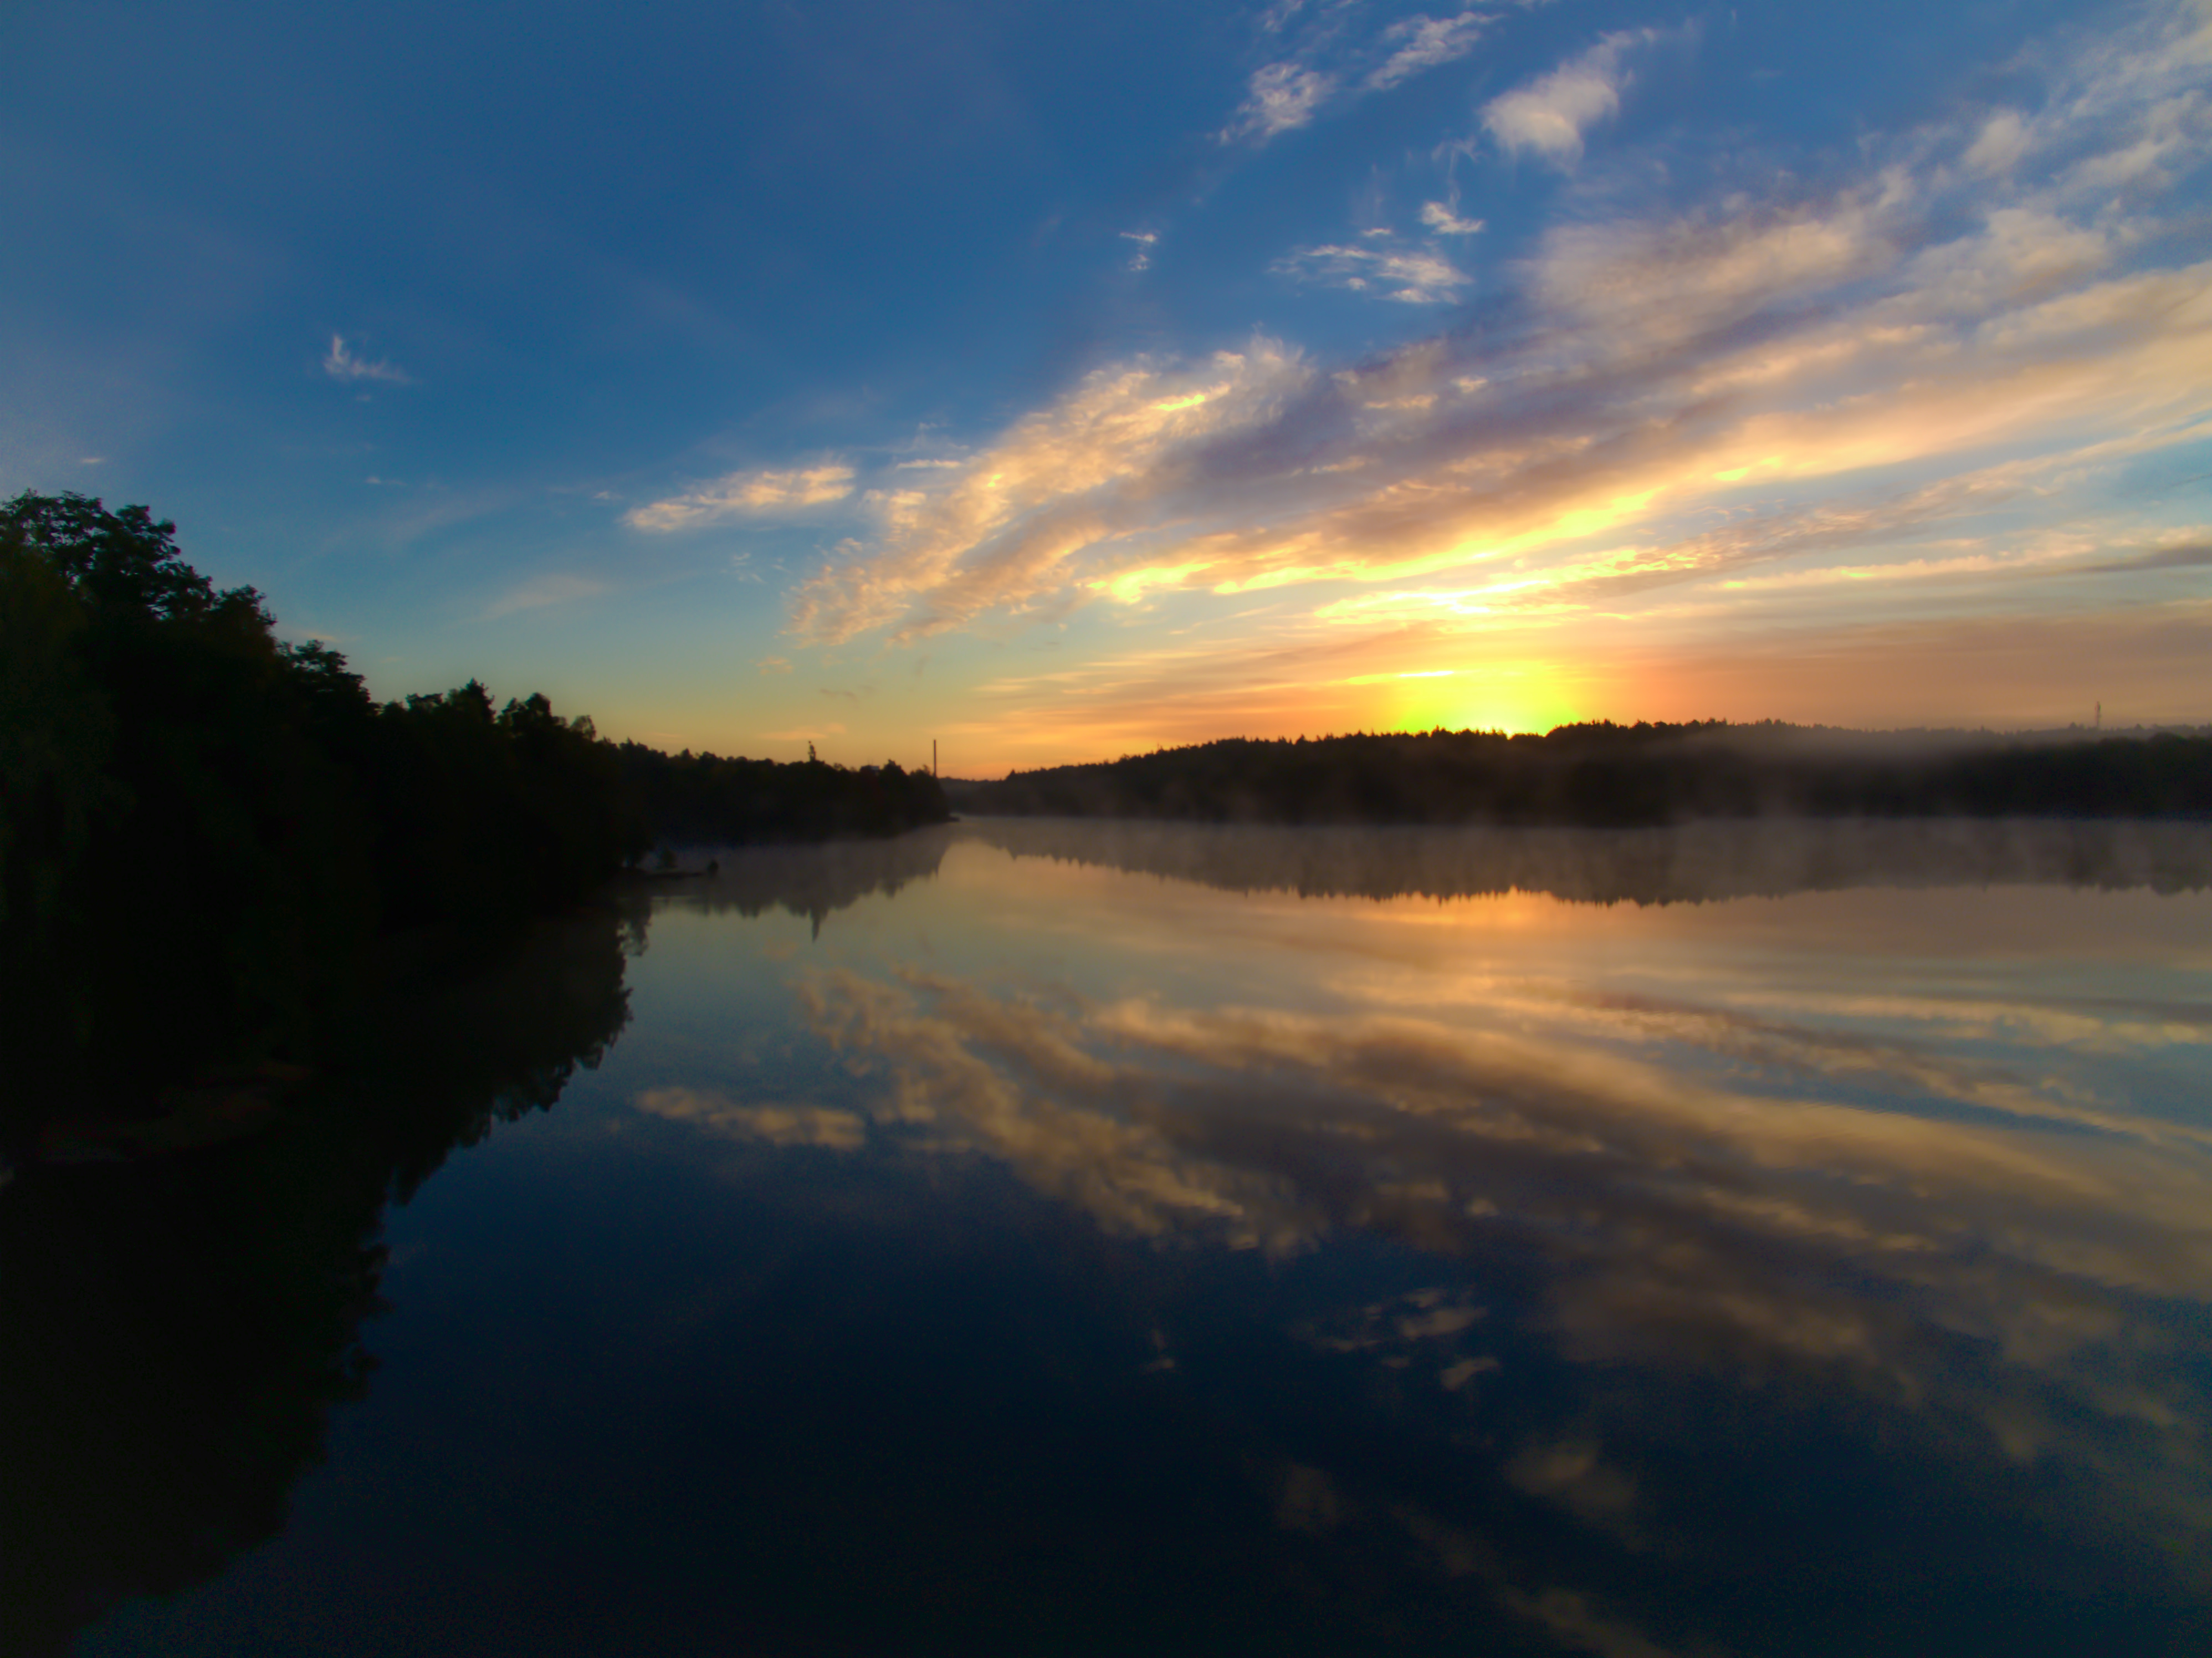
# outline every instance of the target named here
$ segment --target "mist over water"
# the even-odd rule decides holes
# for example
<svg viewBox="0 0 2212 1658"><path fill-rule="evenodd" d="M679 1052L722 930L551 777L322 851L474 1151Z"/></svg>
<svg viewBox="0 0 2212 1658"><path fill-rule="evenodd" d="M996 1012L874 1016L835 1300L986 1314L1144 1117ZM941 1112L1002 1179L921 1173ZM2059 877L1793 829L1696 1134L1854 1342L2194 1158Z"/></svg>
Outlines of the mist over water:
<svg viewBox="0 0 2212 1658"><path fill-rule="evenodd" d="M1193 826L1140 822L984 818L969 826L969 837L1016 855L1102 865L1246 892L1281 891L1311 896L1455 898L1534 891L1575 902L1668 903L1866 887L2045 885L2194 892L2212 883L2212 833L2197 823L2026 819L1865 820L1853 819L1708 820L1653 829Z"/></svg>
<svg viewBox="0 0 2212 1658"><path fill-rule="evenodd" d="M299 1478L286 1527L181 1597L112 1608L80 1650L983 1651L1477 1650L1626 1654L2197 1652L2212 1633L2212 830L2205 826L1971 823L1702 825L1677 830L1347 831L985 820L863 847L699 853L630 908L627 1024L596 1069L566 1072L554 1107L496 1127L386 1216L361 1397L328 1410L327 1461Z"/></svg>

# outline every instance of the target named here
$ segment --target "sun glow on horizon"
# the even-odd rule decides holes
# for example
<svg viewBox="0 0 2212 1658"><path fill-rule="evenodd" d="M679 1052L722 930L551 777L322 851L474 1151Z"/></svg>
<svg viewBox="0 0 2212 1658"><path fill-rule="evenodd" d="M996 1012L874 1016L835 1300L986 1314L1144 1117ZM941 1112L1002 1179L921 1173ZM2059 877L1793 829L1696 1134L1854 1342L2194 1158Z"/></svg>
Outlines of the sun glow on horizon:
<svg viewBox="0 0 2212 1658"><path fill-rule="evenodd" d="M1549 664L1530 664L1520 666L1463 670L1413 671L1373 679L1382 694L1379 713L1386 726L1412 732L1444 730L1499 731L1509 734L1540 733L1584 717L1561 673Z"/></svg>

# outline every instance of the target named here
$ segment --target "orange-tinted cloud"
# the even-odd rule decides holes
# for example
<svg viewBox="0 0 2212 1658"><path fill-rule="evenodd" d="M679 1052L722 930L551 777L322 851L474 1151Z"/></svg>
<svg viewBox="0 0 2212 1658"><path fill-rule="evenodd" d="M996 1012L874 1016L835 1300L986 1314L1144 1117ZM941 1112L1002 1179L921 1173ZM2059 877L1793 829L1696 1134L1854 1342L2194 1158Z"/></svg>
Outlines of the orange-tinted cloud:
<svg viewBox="0 0 2212 1658"><path fill-rule="evenodd" d="M1722 646L1731 618L1757 613L1760 627L1922 623L1935 635L1990 614L2022 566L2112 566L2175 526L2097 496L2120 466L2212 432L2212 268L2160 238L2166 192L2212 156L2203 88L2212 62L2203 20L2189 10L2119 29L2054 75L2039 104L1963 113L1955 125L1873 148L1861 178L1725 197L1669 216L1565 223L1540 240L1480 331L1451 331L1336 369L1267 338L1192 363L1145 358L1103 367L952 466L887 476L864 498L877 530L847 544L795 593L789 629L804 643L912 640L1008 616L1055 616L1084 604L1134 617L1246 593L1285 599L1261 630L1224 629L1254 700L1217 711L1206 734L1264 726L1277 718L1267 662L1316 647L1285 630L1291 611L1369 639L1367 672L1408 629L1469 640L1469 653L1516 671L1561 654L1498 625L1645 617L1644 658ZM1286 269L1429 299L1457 291L1463 273L1435 247L1382 241L1311 249ZM1070 738L1164 722L1097 718L1116 668L1103 663L1038 704ZM1340 728L1376 704L1310 677L1304 715L1277 729ZM2182 682L2130 673L2146 698L2174 713ZM1616 686L1624 675L1582 651L1575 671ZM1188 680L1188 707L1205 703L1220 674ZM1680 620L1685 603L1705 605L1703 639ZM1773 656L1750 649L1746 683Z"/></svg>

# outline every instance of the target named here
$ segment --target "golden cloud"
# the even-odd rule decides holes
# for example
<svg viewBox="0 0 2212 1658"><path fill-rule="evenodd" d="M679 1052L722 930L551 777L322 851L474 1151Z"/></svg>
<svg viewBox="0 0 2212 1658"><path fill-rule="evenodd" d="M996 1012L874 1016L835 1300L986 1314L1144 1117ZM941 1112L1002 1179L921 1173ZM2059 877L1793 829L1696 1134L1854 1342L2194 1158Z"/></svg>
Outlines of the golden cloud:
<svg viewBox="0 0 2212 1658"><path fill-rule="evenodd" d="M2034 510L2052 524L2099 452L2199 441L2212 399L2212 264L2155 264L2155 193L2212 155L2212 132L2198 117L2207 66L2194 15L2123 30L2055 74L2040 106L1962 115L1956 131L1914 133L1840 187L1716 202L1668 218L1562 226L1540 239L1492 327L1441 334L1332 373L1271 339L1190 365L1147 358L1102 368L958 465L868 495L878 531L819 571L794 597L791 631L817 643L883 630L895 640L1091 601L1149 607L1176 593L1246 594L1332 583L1354 589L1319 600L1340 623L1414 620L1429 592L1445 623L1505 605L1582 616L1657 585L1718 592L1716 578L1754 565L1802 571L1844 555L1866 569L1930 561L1929 549L1988 529L2017 495L1926 481L1931 465L1966 481L2044 458ZM1334 245L1293 256L1286 269L1432 299L1459 290L1464 277L1434 248ZM2132 180L2122 203L2081 183L2081 167L2102 155ZM1573 84L1613 87L1626 41ZM1389 616L1367 615L1364 587L1400 587ZM2114 528L2140 542L2159 527L2148 518Z"/></svg>
<svg viewBox="0 0 2212 1658"><path fill-rule="evenodd" d="M855 474L853 467L841 463L827 463L810 467L784 470L765 469L736 471L669 498L637 507L624 516L633 528L659 532L698 528L736 519L773 517L843 501L853 494Z"/></svg>

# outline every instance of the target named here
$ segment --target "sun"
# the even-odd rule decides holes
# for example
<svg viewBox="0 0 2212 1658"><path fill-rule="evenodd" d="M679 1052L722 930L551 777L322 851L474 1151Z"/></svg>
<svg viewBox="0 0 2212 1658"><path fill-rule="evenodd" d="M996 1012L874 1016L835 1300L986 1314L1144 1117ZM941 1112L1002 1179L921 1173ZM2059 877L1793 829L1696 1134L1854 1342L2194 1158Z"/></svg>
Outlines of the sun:
<svg viewBox="0 0 2212 1658"><path fill-rule="evenodd" d="M1440 729L1540 733L1583 717L1562 678L1547 665L1532 664L1511 667L1418 671L1395 675L1385 688L1388 723L1398 729L1416 732Z"/></svg>

